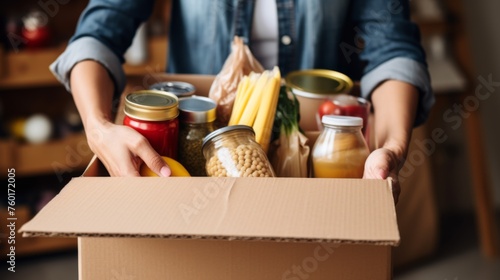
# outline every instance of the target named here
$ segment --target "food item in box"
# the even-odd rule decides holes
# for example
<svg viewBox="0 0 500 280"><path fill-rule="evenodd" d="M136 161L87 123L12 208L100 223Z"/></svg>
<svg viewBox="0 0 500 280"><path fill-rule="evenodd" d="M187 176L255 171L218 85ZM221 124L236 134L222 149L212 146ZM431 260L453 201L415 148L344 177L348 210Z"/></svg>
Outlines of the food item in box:
<svg viewBox="0 0 500 280"><path fill-rule="evenodd" d="M308 161L310 150L307 137L301 133L299 128L300 112L299 102L294 94L286 87L282 87L280 91L277 109L273 127L273 141L269 154L272 166L278 177L308 177Z"/></svg>
<svg viewBox="0 0 500 280"><path fill-rule="evenodd" d="M281 75L278 67L274 67L272 71L265 71L261 74L251 73L250 76L245 76L240 83L236 94L236 98L229 123L229 125L243 125L252 126L256 135L256 140L261 146L263 150L267 153L271 139L272 130L277 106L281 81Z"/></svg>
<svg viewBox="0 0 500 280"><path fill-rule="evenodd" d="M178 99L175 95L161 91L151 90L143 90L129 93L125 99L125 109L124 107L125 116L123 124L134 129L144 136L149 142L153 149L162 156L166 156L172 158L177 158L177 151L179 127L179 122L177 118L179 113L178 106Z"/></svg>
<svg viewBox="0 0 500 280"><path fill-rule="evenodd" d="M178 154L179 162L185 166L192 176L206 176L205 163L205 159L202 152L202 145L204 137L215 130L214 122L216 117L216 105L214 101L207 97L193 96L194 97L181 98L179 101L179 109L180 113L179 118L180 123L179 140L179 152Z"/></svg>
<svg viewBox="0 0 500 280"><path fill-rule="evenodd" d="M245 75L248 75L252 72L260 73L264 71L263 67L255 58L248 47L244 44L243 39L239 37L235 37L232 46L232 51L225 62L222 69L216 77L210 89L209 97L217 102L217 119L220 124L224 125L228 123L231 115L231 113L235 99L237 88L240 81Z"/></svg>
<svg viewBox="0 0 500 280"><path fill-rule="evenodd" d="M174 81L167 81L163 82L159 82L154 84L149 87L150 90L157 90L166 92L171 93L175 95L179 98L192 96L196 91L196 88L191 84L186 82Z"/></svg>
<svg viewBox="0 0 500 280"><path fill-rule="evenodd" d="M171 176L176 177L190 177L190 175L188 171L184 168L184 166L175 160L171 158L163 156L162 158L169 167L171 171ZM141 166L140 170L140 174L141 176L152 177L158 177L158 175L151 170L147 165L143 163Z"/></svg>
<svg viewBox="0 0 500 280"><path fill-rule="evenodd" d="M254 139L255 135L252 128L248 126L238 125L221 128L213 132L206 137L203 144L203 153L207 161L206 167L207 175L214 177L275 177L274 173L265 153L259 145Z"/></svg>
<svg viewBox="0 0 500 280"><path fill-rule="evenodd" d="M361 132L361 128L363 123L361 118L357 117L328 115L323 117L322 121L324 128L317 140L314 146L312 154L313 177L320 178L362 178L364 170L364 165L369 153L368 147Z"/></svg>
<svg viewBox="0 0 500 280"><path fill-rule="evenodd" d="M349 95L345 94L339 94L323 102L318 109L317 116L318 123L318 127L322 127L321 123L321 118L325 115L329 115L352 116L359 117L363 119L363 125L362 132L366 139L368 139L368 118L370 111L371 105L369 101L363 98Z"/></svg>

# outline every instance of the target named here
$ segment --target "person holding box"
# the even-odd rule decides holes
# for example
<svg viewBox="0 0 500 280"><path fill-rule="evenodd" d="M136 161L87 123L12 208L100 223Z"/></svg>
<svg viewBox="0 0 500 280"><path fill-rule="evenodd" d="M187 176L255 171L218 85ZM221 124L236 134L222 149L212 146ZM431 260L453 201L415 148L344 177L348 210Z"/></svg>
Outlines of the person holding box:
<svg viewBox="0 0 500 280"><path fill-rule="evenodd" d="M362 96L372 101L375 117L376 148L369 156L365 165L364 178L396 178L404 162L413 127L424 122L434 101L424 52L421 46L418 27L409 20L409 0L216 0L172 0L167 71L172 73L217 74L229 53L233 36L241 36L266 69L278 64L283 76L293 70L319 68L336 70L345 73L354 79L360 79ZM114 124L111 118L112 99L123 91L125 83L125 75L122 68L123 55L131 43L137 27L151 16L154 0L91 0L79 19L77 29L66 50L50 67L53 72L72 94L83 121L90 147L103 163L112 176L139 176L138 169L141 160L160 176L170 176L169 168L141 135L129 127ZM397 202L399 187L395 183L394 195Z"/></svg>

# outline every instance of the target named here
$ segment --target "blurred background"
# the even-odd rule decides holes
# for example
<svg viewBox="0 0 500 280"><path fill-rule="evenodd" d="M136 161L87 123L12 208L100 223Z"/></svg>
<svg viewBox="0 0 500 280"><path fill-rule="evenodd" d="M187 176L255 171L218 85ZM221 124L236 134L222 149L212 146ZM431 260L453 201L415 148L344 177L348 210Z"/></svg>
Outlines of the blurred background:
<svg viewBox="0 0 500 280"><path fill-rule="evenodd" d="M496 30L500 23L500 2L493 0L411 0L413 20L421 27L422 43L427 51L429 68L437 102L426 124L416 129L406 164L402 171L402 197L397 209L402 241L400 246L394 250L395 279L500 279L499 227L500 211L500 131L500 36ZM0 170L15 168L17 181L16 208L19 223L27 221L49 201L71 178L82 173L93 155L87 145L81 122L71 97L48 70L48 66L64 49L75 28L78 17L88 1L44 1L19 0L1 2L0 13ZM76 239L23 239L19 236L17 250L19 270L14 276L2 268L0 276L10 279L77 279ZM164 36L168 28L170 0L158 0L152 17L138 32L133 45L127 54L126 74L135 76L164 71L168 38ZM7 252L5 228L0 228L0 259L5 260ZM7 201L4 191L0 201L0 220L5 220ZM0 176L5 179L8 173L2 172Z"/></svg>

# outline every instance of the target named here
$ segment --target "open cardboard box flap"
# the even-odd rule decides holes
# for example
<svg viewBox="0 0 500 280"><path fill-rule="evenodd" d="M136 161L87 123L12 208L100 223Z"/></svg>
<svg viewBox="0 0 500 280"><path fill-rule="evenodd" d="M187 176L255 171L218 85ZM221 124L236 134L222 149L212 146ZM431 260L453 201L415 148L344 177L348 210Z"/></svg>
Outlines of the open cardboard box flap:
<svg viewBox="0 0 500 280"><path fill-rule="evenodd" d="M283 178L204 178L200 177L184 178L125 178L81 177L74 179L33 219L20 229L24 236L46 235L51 236L149 237L287 241L315 241L361 243L397 245L399 238L390 181L377 180Z"/></svg>

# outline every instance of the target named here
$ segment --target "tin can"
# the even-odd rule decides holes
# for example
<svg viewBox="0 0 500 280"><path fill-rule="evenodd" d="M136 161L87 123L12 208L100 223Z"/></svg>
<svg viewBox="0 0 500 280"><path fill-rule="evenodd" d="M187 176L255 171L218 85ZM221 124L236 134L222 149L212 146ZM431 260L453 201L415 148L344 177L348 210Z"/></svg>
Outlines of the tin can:
<svg viewBox="0 0 500 280"><path fill-rule="evenodd" d="M174 81L166 81L164 82L155 83L148 88L151 90L157 90L167 92L176 95L178 98L191 96L196 92L196 88L191 84L186 82Z"/></svg>
<svg viewBox="0 0 500 280"><path fill-rule="evenodd" d="M291 89L294 94L307 98L318 99L324 99L336 94L345 93L349 92L353 86L352 80L346 75L336 71L321 69L310 69L308 70L293 71L286 76L286 85Z"/></svg>
<svg viewBox="0 0 500 280"><path fill-rule="evenodd" d="M317 110L324 100L329 99L336 95L350 92L353 86L353 81L346 75L336 71L323 69L309 69L290 72L285 78L286 85L292 93L296 95L299 102L301 104L300 109L301 120L299 125L306 130L317 130L321 128L317 126L316 115Z"/></svg>
<svg viewBox="0 0 500 280"><path fill-rule="evenodd" d="M202 152L202 146L203 140L207 135L215 130L214 122L216 118L216 102L209 98L198 96L194 96L179 99L179 119L180 123L179 140L179 161L189 172L193 176L206 176L205 163L205 159Z"/></svg>
<svg viewBox="0 0 500 280"><path fill-rule="evenodd" d="M161 155L177 159L178 138L179 130L179 122L177 118L179 114L178 105L178 98L173 94L160 91L150 90L143 90L129 93L125 99L125 109L124 107L125 116L123 124L134 129L144 136L149 142L152 147Z"/></svg>

